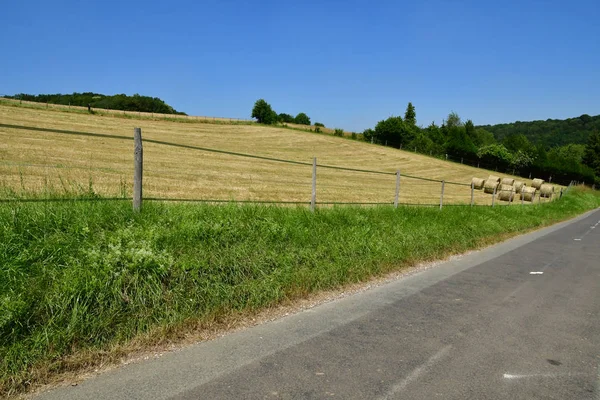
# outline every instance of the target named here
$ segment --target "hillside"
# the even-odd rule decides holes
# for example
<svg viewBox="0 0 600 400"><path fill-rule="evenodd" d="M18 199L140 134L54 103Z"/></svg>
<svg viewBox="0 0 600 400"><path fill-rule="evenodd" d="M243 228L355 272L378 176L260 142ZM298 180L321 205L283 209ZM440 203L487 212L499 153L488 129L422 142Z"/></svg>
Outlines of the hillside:
<svg viewBox="0 0 600 400"><path fill-rule="evenodd" d="M563 120L551 119L526 122L517 121L512 123L479 126L478 128L482 128L492 133L498 141L502 141L505 137L516 134L522 134L526 137L534 144L541 144L548 148L558 146L563 146L569 144L585 144L591 132L596 131L600 131L600 115L592 116L585 114L578 117Z"/></svg>
<svg viewBox="0 0 600 400"><path fill-rule="evenodd" d="M320 165L340 166L393 173L399 169L403 176L401 180L400 203L435 204L439 202L441 183L404 177L409 175L468 184L473 176L485 177L491 172L412 153L332 136L250 124L214 124L115 117L0 105L0 172L3 186L18 191L89 191L91 186L94 193L112 196L131 195L133 144L131 140L134 127L141 126L143 138L172 144L144 143L144 197L179 199L206 199L248 201L308 202L311 197L311 165L300 165L198 150L190 147L198 147L277 158L310 164L314 155ZM317 175L317 201L321 203L334 202L394 202L395 176L319 168ZM470 199L470 187L447 185L445 189L445 203L467 203ZM491 197L476 191L476 204L489 204Z"/></svg>
<svg viewBox="0 0 600 400"><path fill-rule="evenodd" d="M83 93L61 94L42 94L38 95L24 94L19 94L12 96L4 96L7 98L33 102L85 107L116 110L142 112L185 115L185 113L179 112L159 98L155 97L143 96L136 94L129 96L124 94L108 95L90 92Z"/></svg>

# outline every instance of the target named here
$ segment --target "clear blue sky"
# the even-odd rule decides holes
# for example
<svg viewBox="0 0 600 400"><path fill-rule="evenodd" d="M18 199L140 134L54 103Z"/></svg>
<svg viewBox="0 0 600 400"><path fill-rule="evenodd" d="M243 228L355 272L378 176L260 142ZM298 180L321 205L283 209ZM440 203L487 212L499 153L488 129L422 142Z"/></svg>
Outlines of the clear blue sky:
<svg viewBox="0 0 600 400"><path fill-rule="evenodd" d="M579 1L331 1L163 1L73 1L3 1L0 17L0 94L91 91L109 94L121 93L159 96L177 109L195 115L249 118L254 101L264 97L277 112L304 113L328 126L360 131L391 115L402 115L409 100L415 105L419 125L440 122L451 110L480 124L600 114L600 0Z"/></svg>

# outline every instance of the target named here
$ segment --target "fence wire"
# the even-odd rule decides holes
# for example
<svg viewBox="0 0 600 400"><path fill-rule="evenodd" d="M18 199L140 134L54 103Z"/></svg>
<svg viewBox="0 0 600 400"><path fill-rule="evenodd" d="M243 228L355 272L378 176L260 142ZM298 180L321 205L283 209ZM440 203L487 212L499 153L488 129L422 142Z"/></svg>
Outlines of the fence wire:
<svg viewBox="0 0 600 400"><path fill-rule="evenodd" d="M280 158L144 138L144 144L182 149L174 159L171 155L160 158L146 158L144 168L144 192L149 195L143 200L154 201L220 203L293 204L302 205L310 204L313 162ZM443 180L400 173L399 189L396 186L396 172L332 165L326 163L320 164L318 159L316 165L317 205L386 205L395 204L395 191L399 190L397 203L401 205L439 206L444 183L443 206L471 204L471 184ZM70 165L34 162L2 161L0 165L4 182L7 177L20 180L21 189L24 189L23 180L28 178L28 174L7 172L6 168L28 168L37 169L35 176L39 179L58 179L66 193L64 180L72 183L68 174L52 176L48 173L48 169L60 171L81 171L89 175L89 187L80 181L86 177L80 174L73 178L78 189L74 198L58 198L55 193L47 198L20 199L24 201L91 201L98 200L119 201L131 199L131 179L122 177L131 174L131 170L95 166L92 154L88 165ZM132 141L132 137L126 136L45 128L0 124L4 128L80 136L96 139L106 139ZM206 165L199 163L197 170L183 169L178 157L185 157L188 151L205 153L220 157L220 168L206 169ZM94 195L94 189L100 188L108 194L107 188L117 177L120 181L119 196L85 197L86 190ZM492 197L475 190L472 205L490 205ZM240 168L240 163L226 162L230 157L247 159L254 170ZM16 198L0 199L1 202L20 201ZM119 163L129 163L124 159L120 159ZM273 167L274 163L282 166Z"/></svg>

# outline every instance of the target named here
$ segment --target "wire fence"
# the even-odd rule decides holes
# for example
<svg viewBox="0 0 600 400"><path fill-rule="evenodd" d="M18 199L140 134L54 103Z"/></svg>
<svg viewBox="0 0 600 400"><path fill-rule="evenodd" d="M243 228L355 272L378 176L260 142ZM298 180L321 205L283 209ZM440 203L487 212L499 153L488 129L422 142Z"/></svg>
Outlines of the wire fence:
<svg viewBox="0 0 600 400"><path fill-rule="evenodd" d="M28 161L0 160L1 186L14 189L6 192L0 202L19 201L89 201L98 200L121 201L139 198L139 207L142 201L197 202L210 203L243 203L297 205L309 206L313 210L318 206L349 205L433 206L441 208L452 205L493 206L533 203L529 202L501 201L495 194L491 195L475 189L472 184L402 173L401 169L389 171L335 165L313 158L312 162L287 159L151 139L138 140L131 136L98 134L0 124L0 128L21 129L51 135L78 135L97 151L74 155L67 166L65 158L46 152ZM118 142L132 142L142 157L134 156L134 172L131 166L131 148ZM131 182L131 175L140 179L138 184ZM553 200L539 197L537 203ZM63 164L52 163L59 159ZM79 194L74 199L72 193Z"/></svg>

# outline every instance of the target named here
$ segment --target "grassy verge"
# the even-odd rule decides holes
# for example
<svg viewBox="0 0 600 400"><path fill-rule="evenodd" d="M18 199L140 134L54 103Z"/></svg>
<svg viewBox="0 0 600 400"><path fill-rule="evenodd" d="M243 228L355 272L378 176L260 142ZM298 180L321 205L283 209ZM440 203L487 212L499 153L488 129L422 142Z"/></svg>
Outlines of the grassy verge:
<svg viewBox="0 0 600 400"><path fill-rule="evenodd" d="M99 361L118 344L124 344L141 335L155 335L157 341L191 324L211 324L235 312L249 312L312 293L360 281L422 261L436 259L494 242L501 238L568 218L600 205L600 195L589 190L575 189L558 202L526 207L448 207L441 211L434 208L387 207L322 209L313 214L306 209L248 205L217 206L181 204L146 203L141 214L133 214L130 203L104 201L78 202L0 203L0 396L26 390L33 384L43 383L53 374L82 366L73 363L74 355L86 353L86 366Z"/></svg>

